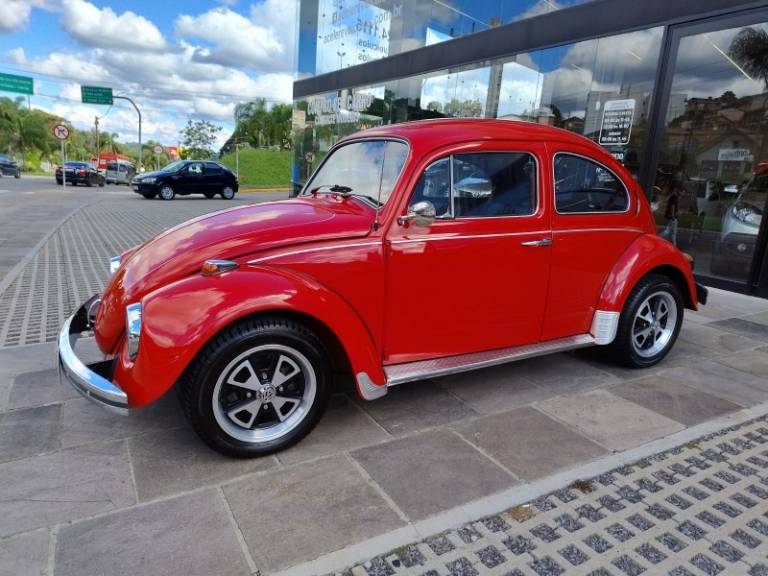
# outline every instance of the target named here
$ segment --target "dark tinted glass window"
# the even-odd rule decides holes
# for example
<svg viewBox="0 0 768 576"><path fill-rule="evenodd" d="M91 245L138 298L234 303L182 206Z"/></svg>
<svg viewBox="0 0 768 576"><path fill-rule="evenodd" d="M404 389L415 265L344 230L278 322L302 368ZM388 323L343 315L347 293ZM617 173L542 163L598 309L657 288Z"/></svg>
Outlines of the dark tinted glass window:
<svg viewBox="0 0 768 576"><path fill-rule="evenodd" d="M627 191L621 181L610 171L598 164L585 158L568 154L556 154L554 161L555 193L557 212L564 213L623 212L627 210L629 201Z"/></svg>
<svg viewBox="0 0 768 576"><path fill-rule="evenodd" d="M454 217L481 217L529 215L534 213L536 206L536 164L534 159L529 153L515 152L496 152L492 153L461 154L454 156L453 169Z"/></svg>
<svg viewBox="0 0 768 576"><path fill-rule="evenodd" d="M450 163L449 158L443 158L431 164L426 168L415 189L411 199L410 206L422 201L430 201L435 207L435 211L438 218L450 217Z"/></svg>
<svg viewBox="0 0 768 576"><path fill-rule="evenodd" d="M222 172L222 168L217 164L212 162L209 162L205 163L205 169L206 173L213 174L219 174Z"/></svg>

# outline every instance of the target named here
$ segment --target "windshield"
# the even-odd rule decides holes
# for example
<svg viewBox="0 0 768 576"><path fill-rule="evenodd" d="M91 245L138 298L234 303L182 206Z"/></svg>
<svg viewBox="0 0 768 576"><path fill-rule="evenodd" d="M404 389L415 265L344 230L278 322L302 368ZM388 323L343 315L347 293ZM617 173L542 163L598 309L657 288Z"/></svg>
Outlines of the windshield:
<svg viewBox="0 0 768 576"><path fill-rule="evenodd" d="M185 161L181 160L178 160L173 162L162 168L161 169L160 171L167 172L172 172L176 171L182 167L184 165Z"/></svg>
<svg viewBox="0 0 768 576"><path fill-rule="evenodd" d="M378 199L382 205L387 202L396 184L408 154L408 146L402 142L397 141L377 140L371 141L354 142L340 147L326 160L314 175L305 189L305 195L318 191L338 192L366 198L374 202Z"/></svg>

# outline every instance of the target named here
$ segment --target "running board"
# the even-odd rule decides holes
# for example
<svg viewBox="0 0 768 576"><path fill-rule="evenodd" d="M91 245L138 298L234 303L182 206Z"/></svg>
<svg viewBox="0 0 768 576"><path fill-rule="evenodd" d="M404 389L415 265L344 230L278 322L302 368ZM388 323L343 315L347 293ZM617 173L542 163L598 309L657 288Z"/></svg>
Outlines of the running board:
<svg viewBox="0 0 768 576"><path fill-rule="evenodd" d="M421 361L392 365L384 368L387 379L387 386L393 386L413 381L463 372L525 359L537 356L581 348L595 344L595 338L589 334L581 335L514 347Z"/></svg>

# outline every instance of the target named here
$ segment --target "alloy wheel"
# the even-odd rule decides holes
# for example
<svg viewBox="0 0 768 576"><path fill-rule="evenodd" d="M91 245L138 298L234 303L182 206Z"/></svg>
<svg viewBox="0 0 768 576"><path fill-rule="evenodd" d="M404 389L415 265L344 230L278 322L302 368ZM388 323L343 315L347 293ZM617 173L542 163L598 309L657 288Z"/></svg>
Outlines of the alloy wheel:
<svg viewBox="0 0 768 576"><path fill-rule="evenodd" d="M173 190L170 186L163 186L161 189L160 193L160 197L164 200L171 200L175 197L175 193Z"/></svg>
<svg viewBox="0 0 768 576"><path fill-rule="evenodd" d="M228 186L224 187L221 194L223 198L228 200L234 198L235 194L234 189Z"/></svg>
<svg viewBox="0 0 768 576"><path fill-rule="evenodd" d="M217 380L212 395L212 407L214 416L219 426L230 436L243 442L258 443L279 439L297 427L307 416L314 402L317 391L317 378L311 363L303 354L294 348L280 344L268 344L251 348L240 354L225 366Z"/></svg>
<svg viewBox="0 0 768 576"><path fill-rule="evenodd" d="M662 352L672 341L677 321L677 304L672 295L667 292L659 291L648 296L638 308L633 321L632 330L632 345L635 352L643 358L651 358Z"/></svg>

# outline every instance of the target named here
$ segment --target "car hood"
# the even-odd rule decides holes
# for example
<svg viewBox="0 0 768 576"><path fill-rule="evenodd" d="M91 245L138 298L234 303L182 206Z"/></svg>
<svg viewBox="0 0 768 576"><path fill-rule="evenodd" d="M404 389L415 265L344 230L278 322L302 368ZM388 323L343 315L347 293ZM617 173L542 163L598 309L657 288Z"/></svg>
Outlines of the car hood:
<svg viewBox="0 0 768 576"><path fill-rule="evenodd" d="M158 171L144 172L139 175L137 174L133 179L138 180L145 178L152 177L157 178L157 177L169 175L174 173L173 171L169 171L157 170Z"/></svg>
<svg viewBox="0 0 768 576"><path fill-rule="evenodd" d="M339 199L328 196L324 197L295 199L244 206L202 216L186 222L161 234L123 255L120 268L110 281L102 296L102 302L96 317L96 338L103 351L111 350L123 332L125 308L127 304L139 301L144 295L162 286L199 271L206 259L235 259L242 258L267 250L318 241L365 236L370 233L375 217L375 210L355 198Z"/></svg>

